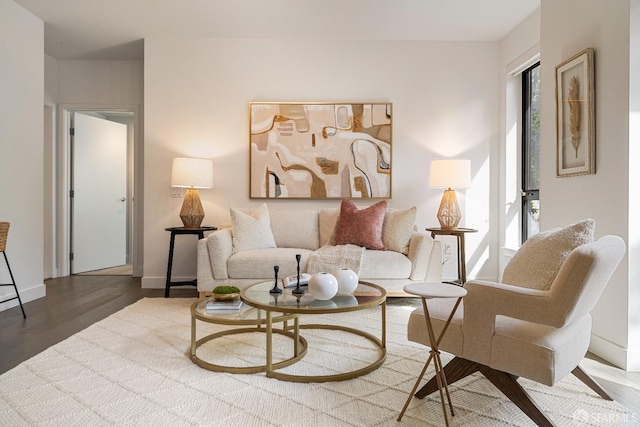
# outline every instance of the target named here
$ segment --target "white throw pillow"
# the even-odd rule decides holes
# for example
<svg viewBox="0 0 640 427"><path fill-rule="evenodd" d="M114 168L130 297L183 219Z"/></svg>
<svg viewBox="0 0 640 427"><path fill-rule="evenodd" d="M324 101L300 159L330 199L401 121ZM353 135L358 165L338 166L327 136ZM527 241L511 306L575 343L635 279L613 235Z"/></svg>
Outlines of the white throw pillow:
<svg viewBox="0 0 640 427"><path fill-rule="evenodd" d="M532 289L548 290L565 260L571 251L580 246L594 241L594 235L595 223L593 219L586 219L564 228L556 228L536 234L527 240L511 259L505 268L502 281L504 283Z"/></svg>
<svg viewBox="0 0 640 427"><path fill-rule="evenodd" d="M232 227L232 235L233 251L237 252L255 249L275 248L276 246L270 223L270 218L267 205L263 204L250 215L235 208L230 208L231 221Z"/></svg>
<svg viewBox="0 0 640 427"><path fill-rule="evenodd" d="M391 250L397 252L407 255L409 251L409 244L414 228L415 221L417 213L417 209L414 205L414 207L404 210L389 208L385 215L382 233L382 239L387 250Z"/></svg>

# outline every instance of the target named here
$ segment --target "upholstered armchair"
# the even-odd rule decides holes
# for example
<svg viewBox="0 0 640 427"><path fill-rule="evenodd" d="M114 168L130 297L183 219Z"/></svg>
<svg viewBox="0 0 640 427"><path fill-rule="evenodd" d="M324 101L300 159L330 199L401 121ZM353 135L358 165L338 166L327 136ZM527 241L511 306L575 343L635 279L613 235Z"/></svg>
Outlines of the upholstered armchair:
<svg viewBox="0 0 640 427"><path fill-rule="evenodd" d="M604 390L578 366L586 353L590 342L591 318L589 313L595 305L625 253L625 242L617 236L605 236L594 242L581 244L593 238L593 221L586 224L586 231L575 238L576 227L584 232L585 223L575 224L569 228L552 230L525 244L508 265L501 283L470 280L464 286L468 293L457 310L440 344L440 350L451 353L456 357L443 368L449 384L479 371L539 426L553 425L517 380L522 377L551 386L571 372L604 399L612 400ZM456 300L430 300L429 310L436 335L440 334ZM429 345L423 311L421 307L412 313L408 325L408 338L412 341ZM439 388L433 378L415 394L421 399ZM567 251L566 238L568 234L570 242ZM551 271L554 265L560 266L556 271Z"/></svg>

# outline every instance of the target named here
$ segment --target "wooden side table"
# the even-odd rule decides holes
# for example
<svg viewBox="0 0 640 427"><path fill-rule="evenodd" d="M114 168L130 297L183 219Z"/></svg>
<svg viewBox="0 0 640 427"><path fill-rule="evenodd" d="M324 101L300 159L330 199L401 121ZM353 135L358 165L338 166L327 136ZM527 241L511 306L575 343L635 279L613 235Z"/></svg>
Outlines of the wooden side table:
<svg viewBox="0 0 640 427"><path fill-rule="evenodd" d="M169 249L167 273L165 287L165 298L169 297L171 287L180 286L197 286L197 280L175 282L171 282L175 235L197 235L199 240L200 239L204 238L204 232L217 230L217 227L207 226L201 226L203 227L192 229L188 229L184 227L174 227L164 228L171 233Z"/></svg>
<svg viewBox="0 0 640 427"><path fill-rule="evenodd" d="M467 233L473 233L479 230L467 228L445 229L435 227L433 228L426 228L427 231L431 232L431 237L434 238L437 234L442 236L447 235L456 236L457 240L458 258L458 279L453 283L463 285L466 281L466 267L465 246L464 235Z"/></svg>
<svg viewBox="0 0 640 427"><path fill-rule="evenodd" d="M446 377L440 356L440 352L438 347L462 299L468 293L463 287L440 283L412 283L405 285L403 289L407 293L419 296L421 298L424 315L430 343L430 354L397 420L400 421L417 389L431 361L433 360L435 371L435 375L440 395L443 412L446 426L449 426L444 396L446 395L450 409L451 415L454 416L454 410L448 388ZM437 339L436 339L427 305L426 300L434 298L457 298L456 302Z"/></svg>

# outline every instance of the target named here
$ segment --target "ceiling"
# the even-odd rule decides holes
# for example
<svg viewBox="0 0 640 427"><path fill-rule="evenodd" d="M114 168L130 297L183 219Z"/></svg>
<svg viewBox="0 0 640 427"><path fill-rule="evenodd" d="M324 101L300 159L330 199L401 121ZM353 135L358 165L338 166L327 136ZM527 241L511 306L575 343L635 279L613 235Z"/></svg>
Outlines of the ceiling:
<svg viewBox="0 0 640 427"><path fill-rule="evenodd" d="M45 22L45 53L57 59L131 60L143 58L143 38L264 38L287 39L364 40L499 41L539 7L540 0L107 0L13 0Z"/></svg>

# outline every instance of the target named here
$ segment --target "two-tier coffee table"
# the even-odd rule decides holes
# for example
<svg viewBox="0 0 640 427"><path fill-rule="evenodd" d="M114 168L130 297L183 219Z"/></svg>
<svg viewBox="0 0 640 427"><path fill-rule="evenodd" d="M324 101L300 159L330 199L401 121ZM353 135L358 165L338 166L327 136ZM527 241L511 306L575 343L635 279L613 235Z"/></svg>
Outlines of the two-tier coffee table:
<svg viewBox="0 0 640 427"><path fill-rule="evenodd" d="M244 304L239 310L206 310L206 304L211 297L192 304L191 309L191 340L190 357L193 362L199 366L212 371L244 374L262 372L267 371L267 365L243 366L226 366L208 362L197 355L198 348L209 341L229 335L247 333L266 332L267 317L264 311ZM288 366L302 358L307 352L307 343L305 339L291 331L287 330L287 322L291 320L297 321L298 314L285 314L278 312L273 313L269 312L269 319L270 334L277 333L294 339L294 353L292 357L273 364L270 369L274 368L282 368ZM233 326L231 328L207 335L197 340L197 321L208 323ZM272 324L283 322L283 329L273 329Z"/></svg>
<svg viewBox="0 0 640 427"><path fill-rule="evenodd" d="M292 288L286 288L282 294L270 294L269 290L273 287L273 281L251 285L241 291L241 298L245 304L263 310L266 314L266 376L282 380L298 382L320 382L346 380L360 376L370 372L381 366L386 357L386 293L384 289L377 285L361 281L352 295L339 295L328 301L317 300L307 291L301 296L292 295ZM278 321L280 315L295 315L293 327L284 328L288 330L293 329L294 343L305 340L299 334L300 329L324 329L342 331L364 337L373 343L378 350L378 358L367 366L347 372L327 375L296 375L278 372L282 364L273 364L273 358L272 341L275 330L272 325ZM381 338L367 332L347 326L331 324L300 324L298 317L304 315L341 313L368 309L377 306L381 306Z"/></svg>

